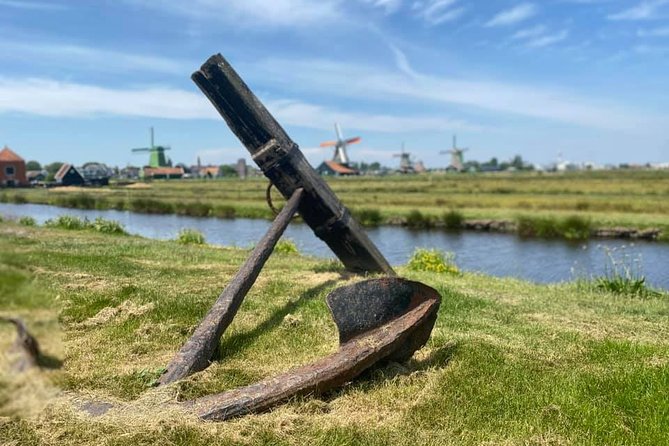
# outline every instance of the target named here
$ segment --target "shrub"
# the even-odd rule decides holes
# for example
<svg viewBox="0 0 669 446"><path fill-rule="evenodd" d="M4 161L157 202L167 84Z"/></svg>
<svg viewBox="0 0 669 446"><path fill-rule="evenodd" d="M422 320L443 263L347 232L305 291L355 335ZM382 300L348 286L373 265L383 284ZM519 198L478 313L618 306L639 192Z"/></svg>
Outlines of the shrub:
<svg viewBox="0 0 669 446"><path fill-rule="evenodd" d="M101 217L97 217L90 225L94 230L101 233L112 234L119 234L126 235L127 233L124 228L123 225L116 221L110 220L105 219Z"/></svg>
<svg viewBox="0 0 669 446"><path fill-rule="evenodd" d="M282 239L275 245L274 252L278 253L287 254L297 254L299 253L298 249L296 245L292 240L286 239Z"/></svg>
<svg viewBox="0 0 669 446"><path fill-rule="evenodd" d="M420 211L416 210L412 210L406 217L406 225L411 228L421 229L429 228L434 226L434 222L431 216L427 216L423 215Z"/></svg>
<svg viewBox="0 0 669 446"><path fill-rule="evenodd" d="M561 222L561 230L562 234L566 239L573 240L580 240L587 239L591 233L591 224L590 220L579 216L570 216Z"/></svg>
<svg viewBox="0 0 669 446"><path fill-rule="evenodd" d="M235 218L236 214L236 210L233 206L227 205L221 205L215 207L212 211L213 216L220 218L224 218L229 219Z"/></svg>
<svg viewBox="0 0 669 446"><path fill-rule="evenodd" d="M24 195L20 194L16 194L10 197L12 203L19 204L24 204L28 202L27 198Z"/></svg>
<svg viewBox="0 0 669 446"><path fill-rule="evenodd" d="M383 220L383 217L381 217L381 212L377 209L366 209L357 209L353 211L353 216L361 225L370 227L379 226Z"/></svg>
<svg viewBox="0 0 669 446"><path fill-rule="evenodd" d="M54 200L54 204L58 206L71 208L86 209L96 209L96 199L91 195L84 193L80 193L78 194L64 194L56 196Z"/></svg>
<svg viewBox="0 0 669 446"><path fill-rule="evenodd" d="M27 216L23 216L18 220L19 224L20 224L24 226L36 226L36 221L33 217Z"/></svg>
<svg viewBox="0 0 669 446"><path fill-rule="evenodd" d="M450 252L444 253L438 250L431 250L419 248L414 251L408 265L408 269L415 271L420 271L442 273L460 274L460 272L455 263L454 258L454 254Z"/></svg>
<svg viewBox="0 0 669 446"><path fill-rule="evenodd" d="M183 228L185 229L180 230L176 239L178 243L185 244L205 244L205 237L200 231L193 229L187 228Z"/></svg>
<svg viewBox="0 0 669 446"><path fill-rule="evenodd" d="M177 214L198 217L205 217L210 215L212 211L212 208L210 204L198 202L189 202L185 203L180 203L176 205L175 210Z"/></svg>
<svg viewBox="0 0 669 446"><path fill-rule="evenodd" d="M464 216L459 211L455 210L451 210L443 215L442 219L445 228L449 230L454 230L461 229L464 221Z"/></svg>
<svg viewBox="0 0 669 446"><path fill-rule="evenodd" d="M382 222L382 218L381 214L379 210L375 209L362 208L357 210L353 211L353 215L356 220L362 225L372 227L379 226Z"/></svg>
<svg viewBox="0 0 669 446"><path fill-rule="evenodd" d="M130 201L129 206L130 210L138 212L147 213L164 214L168 214L173 213L174 209L173 205L170 203L148 198L135 198Z"/></svg>
<svg viewBox="0 0 669 446"><path fill-rule="evenodd" d="M81 219L77 217L73 216L66 215L62 215L54 219L50 219L45 222L45 226L49 227L56 228L71 230L80 230L89 227L89 223L87 219Z"/></svg>

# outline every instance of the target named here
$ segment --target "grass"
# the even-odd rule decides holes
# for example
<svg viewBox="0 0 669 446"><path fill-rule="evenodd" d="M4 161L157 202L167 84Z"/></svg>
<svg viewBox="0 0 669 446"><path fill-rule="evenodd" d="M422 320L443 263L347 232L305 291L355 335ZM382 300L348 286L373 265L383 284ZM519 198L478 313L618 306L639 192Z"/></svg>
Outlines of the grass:
<svg viewBox="0 0 669 446"><path fill-rule="evenodd" d="M185 244L194 244L201 245L205 243L205 238L203 234L199 231L195 229L185 228L180 230L178 234L176 239L178 243Z"/></svg>
<svg viewBox="0 0 669 446"><path fill-rule="evenodd" d="M368 226L404 223L416 210L421 214L416 227L439 225L446 209L454 209L466 219L514 220L518 217L542 218L557 224L572 216L590 222L591 229L616 226L642 229L653 227L663 229L663 240L669 240L669 203L665 198L669 191L669 171L605 171L564 173L436 174L413 176L327 178L329 185L358 219ZM246 180L228 179L201 181L155 181L143 187L114 186L92 189L53 189L5 190L0 195L0 201L44 203L75 207L123 209L149 213L181 213L187 215L270 219L274 217L265 202L266 179L250 178ZM580 238L584 234L579 227L570 237Z"/></svg>
<svg viewBox="0 0 669 446"><path fill-rule="evenodd" d="M106 219L99 217L92 221L92 222L85 218L84 219L74 216L66 215L62 215L54 219L47 220L44 224L47 227L69 230L92 230L100 233L122 235L128 235L123 226L123 225L116 221ZM22 217L26 219L30 217Z"/></svg>
<svg viewBox="0 0 669 446"><path fill-rule="evenodd" d="M421 248L417 248L413 253L407 265L407 268L412 271L416 271L442 273L459 274L460 272L455 263L454 254L450 252L444 253L435 249L430 250Z"/></svg>
<svg viewBox="0 0 669 446"><path fill-rule="evenodd" d="M443 299L430 341L408 363L383 365L343 388L325 395L297 397L265 414L244 417L220 424L200 422L181 412L162 408L162 403L231 389L321 358L337 348L336 331L323 299L334 287L360 279L343 276L337 263L296 256L272 255L220 345L221 358L204 371L167 390L149 387L248 255L249 251L107 235L88 230L20 226L10 221L0 223L0 313L22 316L50 354L62 359L62 367L39 372L22 381L0 370L0 437L5 445L57 444L61 446L88 444L139 445L172 444L319 444L478 445L669 444L669 399L665 398L669 382L669 300L665 294L641 299L602 290L580 288L575 284L543 285L466 273L457 275L399 269L401 275L437 288ZM124 409L94 419L77 410L82 398L122 403ZM13 337L10 328L0 324L0 350L5 351Z"/></svg>
<svg viewBox="0 0 669 446"><path fill-rule="evenodd" d="M517 231L520 236L525 237L560 238L564 238L568 240L583 240L589 238L592 232L592 224L589 219L576 215L571 215L564 218L559 218L523 216L517 217Z"/></svg>

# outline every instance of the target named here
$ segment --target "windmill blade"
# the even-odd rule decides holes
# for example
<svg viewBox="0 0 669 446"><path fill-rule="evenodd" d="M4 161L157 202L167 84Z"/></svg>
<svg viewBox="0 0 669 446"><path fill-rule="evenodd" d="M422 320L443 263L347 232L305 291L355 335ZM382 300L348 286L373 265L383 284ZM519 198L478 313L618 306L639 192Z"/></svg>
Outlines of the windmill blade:
<svg viewBox="0 0 669 446"><path fill-rule="evenodd" d="M350 144L356 144L360 142L361 142L361 137L354 137L349 139L348 139L344 141L347 145Z"/></svg>
<svg viewBox="0 0 669 446"><path fill-rule="evenodd" d="M135 148L130 151L134 152L149 152L153 149L147 148Z"/></svg>
<svg viewBox="0 0 669 446"><path fill-rule="evenodd" d="M342 141L344 139L342 135L341 129L338 123L335 123L335 129L338 140L338 141Z"/></svg>
<svg viewBox="0 0 669 446"><path fill-rule="evenodd" d="M320 147L332 147L337 145L338 143L338 141L328 141L320 143Z"/></svg>

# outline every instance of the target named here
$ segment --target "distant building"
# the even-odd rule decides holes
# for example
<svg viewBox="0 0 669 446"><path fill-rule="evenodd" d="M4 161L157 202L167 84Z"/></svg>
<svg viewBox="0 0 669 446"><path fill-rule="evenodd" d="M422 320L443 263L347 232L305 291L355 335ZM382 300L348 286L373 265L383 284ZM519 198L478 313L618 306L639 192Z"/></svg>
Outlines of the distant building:
<svg viewBox="0 0 669 446"><path fill-rule="evenodd" d="M356 170L339 163L332 161L325 161L315 169L320 175L327 176L346 176L359 175L359 172Z"/></svg>
<svg viewBox="0 0 669 446"><path fill-rule="evenodd" d="M84 185L85 181L83 175L78 171L76 167L71 164L64 163L57 172L54 177L55 182L59 185L64 186L80 186Z"/></svg>
<svg viewBox="0 0 669 446"><path fill-rule="evenodd" d="M240 179L244 179L247 177L248 173L248 168L246 162L244 158L243 158L238 159L238 160L235 168Z"/></svg>
<svg viewBox="0 0 669 446"><path fill-rule="evenodd" d="M141 171L142 170L138 167L132 166L127 166L123 168L122 168L119 173L119 178L124 179L128 179L132 180L135 179L139 179Z"/></svg>
<svg viewBox="0 0 669 446"><path fill-rule="evenodd" d="M28 186L29 184L26 175L26 170L25 161L18 155L6 146L0 153L0 186L13 187Z"/></svg>
<svg viewBox="0 0 669 446"><path fill-rule="evenodd" d="M30 184L36 184L45 181L49 173L45 170L30 170L25 173L27 174L26 175L27 179Z"/></svg>
<svg viewBox="0 0 669 446"><path fill-rule="evenodd" d="M180 167L144 167L143 172L143 179L181 179L184 175L184 169Z"/></svg>
<svg viewBox="0 0 669 446"><path fill-rule="evenodd" d="M94 162L90 162L77 169L84 178L86 184L101 186L105 186L109 184L109 180L112 175L112 171L105 164Z"/></svg>

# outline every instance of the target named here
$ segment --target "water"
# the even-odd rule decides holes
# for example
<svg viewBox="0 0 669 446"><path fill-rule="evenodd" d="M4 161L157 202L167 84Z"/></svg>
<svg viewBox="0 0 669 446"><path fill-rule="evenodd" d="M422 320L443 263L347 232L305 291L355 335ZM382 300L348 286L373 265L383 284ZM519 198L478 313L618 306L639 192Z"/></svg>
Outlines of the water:
<svg viewBox="0 0 669 446"><path fill-rule="evenodd" d="M641 261L642 271L650 285L669 291L669 244L638 241L633 242L621 240L593 240L576 243L569 243L559 240L523 239L511 234L471 232L452 233L435 230L414 231L399 227L382 227L367 230L369 235L392 265L405 264L416 247L436 248L441 250L455 252L457 266L466 271L474 271L500 277L510 276L541 283L549 283L573 280L576 274L583 276L603 274L606 263L605 249L614 250L614 255L620 256L621 251ZM130 233L156 239L174 239L181 228L193 228L203 232L208 243L248 248L257 242L269 227L270 222L265 220L200 218L174 215L153 215L111 210L88 210L66 209L48 205L0 203L0 215L11 217L30 216L40 222L63 215L74 215L91 219L101 217L121 222ZM328 247L315 236L307 225L295 223L289 226L284 237L294 240L301 252L320 257L334 257Z"/></svg>

